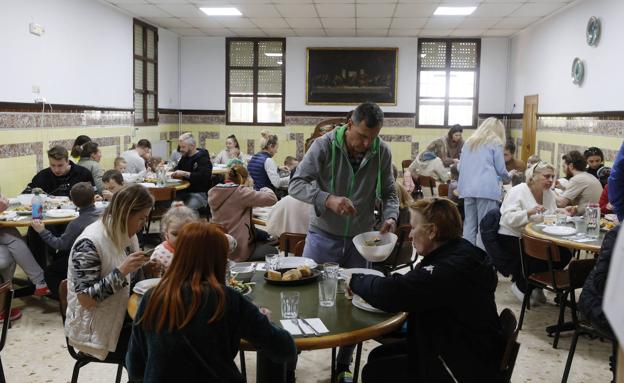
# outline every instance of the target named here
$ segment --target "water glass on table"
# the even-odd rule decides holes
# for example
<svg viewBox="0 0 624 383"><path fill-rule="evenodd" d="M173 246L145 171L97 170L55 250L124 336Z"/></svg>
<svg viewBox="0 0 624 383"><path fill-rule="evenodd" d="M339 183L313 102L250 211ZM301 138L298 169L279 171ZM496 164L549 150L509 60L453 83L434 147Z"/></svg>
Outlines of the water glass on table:
<svg viewBox="0 0 624 383"><path fill-rule="evenodd" d="M298 311L299 299L300 295L299 292L293 291L287 291L285 292L280 292L282 318L287 319L293 319L298 317Z"/></svg>
<svg viewBox="0 0 624 383"><path fill-rule="evenodd" d="M275 271L279 269L279 254L266 254L265 257L265 265L267 272L268 270Z"/></svg>
<svg viewBox="0 0 624 383"><path fill-rule="evenodd" d="M585 210L585 217L586 233L589 238L597 239L599 235L600 227L600 209L598 203L588 203Z"/></svg>
<svg viewBox="0 0 624 383"><path fill-rule="evenodd" d="M320 306L327 307L331 307L335 305L336 295L338 282L339 266L337 263L325 263L323 266L323 271L320 277L318 287L319 285L319 302Z"/></svg>

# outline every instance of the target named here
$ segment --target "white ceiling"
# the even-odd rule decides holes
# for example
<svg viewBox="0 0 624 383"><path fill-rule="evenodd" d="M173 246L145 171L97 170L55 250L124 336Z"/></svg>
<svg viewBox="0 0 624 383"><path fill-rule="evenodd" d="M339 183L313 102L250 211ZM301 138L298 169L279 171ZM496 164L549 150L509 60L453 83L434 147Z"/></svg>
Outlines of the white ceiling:
<svg viewBox="0 0 624 383"><path fill-rule="evenodd" d="M510 36L563 8L576 0L334 0L99 0L119 8L123 11L157 26L171 31L182 36L230 36L259 37L320 36L343 37L391 37L395 36L436 37L456 36L463 37ZM471 16L432 16L438 5L451 5L478 6ZM215 7L225 6L238 8L244 16L214 17L207 16L198 9L205 6Z"/></svg>

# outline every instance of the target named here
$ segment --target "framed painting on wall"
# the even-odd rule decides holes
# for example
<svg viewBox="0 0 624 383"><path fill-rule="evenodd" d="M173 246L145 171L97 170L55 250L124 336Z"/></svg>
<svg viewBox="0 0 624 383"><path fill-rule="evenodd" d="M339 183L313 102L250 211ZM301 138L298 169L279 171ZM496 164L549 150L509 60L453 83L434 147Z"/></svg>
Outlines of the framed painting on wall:
<svg viewBox="0 0 624 383"><path fill-rule="evenodd" d="M397 64L398 48L307 48L306 104L315 105L351 105L369 101L382 105L397 105Z"/></svg>

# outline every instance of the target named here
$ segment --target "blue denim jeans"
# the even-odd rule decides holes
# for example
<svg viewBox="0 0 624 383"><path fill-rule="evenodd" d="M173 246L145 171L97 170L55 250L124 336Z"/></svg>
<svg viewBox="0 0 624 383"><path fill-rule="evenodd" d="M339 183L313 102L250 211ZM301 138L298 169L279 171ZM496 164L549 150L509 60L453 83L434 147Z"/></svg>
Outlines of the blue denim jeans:
<svg viewBox="0 0 624 383"><path fill-rule="evenodd" d="M491 210L500 208L499 202L491 199L466 197L464 200L464 206L465 216L463 228L463 238L469 241L473 244L485 250L479 231L479 224L484 216Z"/></svg>

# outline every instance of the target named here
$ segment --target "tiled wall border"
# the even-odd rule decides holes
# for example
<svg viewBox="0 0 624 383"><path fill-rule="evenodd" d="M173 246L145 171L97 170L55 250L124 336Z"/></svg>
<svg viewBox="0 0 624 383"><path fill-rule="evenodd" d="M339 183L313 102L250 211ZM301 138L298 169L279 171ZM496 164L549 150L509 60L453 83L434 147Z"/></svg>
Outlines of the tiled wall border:
<svg viewBox="0 0 624 383"><path fill-rule="evenodd" d="M538 154L542 151L550 151L552 156L548 159L544 158L541 159L547 161L551 164L555 164L555 145L553 142L539 141L537 143L537 150Z"/></svg>
<svg viewBox="0 0 624 383"><path fill-rule="evenodd" d="M547 132L545 131L587 135L611 137L624 138L624 120L608 119L599 119L596 117L538 117L538 131Z"/></svg>
<svg viewBox="0 0 624 383"><path fill-rule="evenodd" d="M79 113L63 113L47 112L43 113L11 112L0 112L0 129L24 129L47 128L61 128L101 126L111 126L115 127L122 126L129 126L133 125L133 112L105 111L84 111Z"/></svg>
<svg viewBox="0 0 624 383"><path fill-rule="evenodd" d="M43 142L35 142L33 143L26 143L8 144L4 144L0 145L0 158L14 158L23 156L34 155L36 156L36 162L37 172L43 169Z"/></svg>

